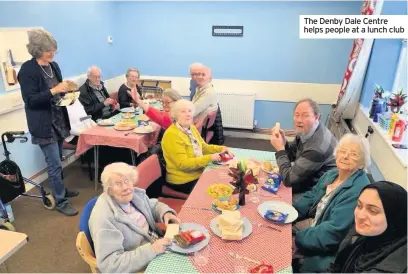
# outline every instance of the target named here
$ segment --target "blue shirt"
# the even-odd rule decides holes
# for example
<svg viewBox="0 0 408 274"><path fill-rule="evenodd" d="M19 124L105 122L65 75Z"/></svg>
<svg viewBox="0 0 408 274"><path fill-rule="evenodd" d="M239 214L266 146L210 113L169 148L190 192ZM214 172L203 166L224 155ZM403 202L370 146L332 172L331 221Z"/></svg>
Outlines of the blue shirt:
<svg viewBox="0 0 408 274"><path fill-rule="evenodd" d="M195 81L191 79L190 82L190 100L192 100L195 94L197 86L198 86L196 82Z"/></svg>

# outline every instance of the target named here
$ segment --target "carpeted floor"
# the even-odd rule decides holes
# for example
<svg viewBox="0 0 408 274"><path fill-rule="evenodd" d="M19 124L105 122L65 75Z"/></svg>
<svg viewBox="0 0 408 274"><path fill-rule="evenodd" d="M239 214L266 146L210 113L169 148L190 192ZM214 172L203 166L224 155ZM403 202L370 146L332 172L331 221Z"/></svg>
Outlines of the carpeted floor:
<svg viewBox="0 0 408 274"><path fill-rule="evenodd" d="M49 211L44 208L40 199L21 196L11 203L16 220L14 221L17 231L25 233L29 236L29 242L12 256L7 260L6 264L8 272L17 272L21 273L36 272L46 273L53 272L64 272L77 273L90 272L89 268L79 255L76 249L75 244L76 236L78 232L79 216L71 217L66 217L56 211ZM85 166L81 168L79 160L77 161L64 170L65 181L66 187L79 190L81 195L71 199L72 206L80 210L80 211L89 199L102 193L101 187L97 192L93 188L93 182L89 181L87 170ZM268 140L260 140L226 137L225 145L233 147L261 150L274 151ZM43 185L48 189L48 183L44 181ZM0 271L4 271L5 267L3 266ZM38 192L35 188L31 192Z"/></svg>

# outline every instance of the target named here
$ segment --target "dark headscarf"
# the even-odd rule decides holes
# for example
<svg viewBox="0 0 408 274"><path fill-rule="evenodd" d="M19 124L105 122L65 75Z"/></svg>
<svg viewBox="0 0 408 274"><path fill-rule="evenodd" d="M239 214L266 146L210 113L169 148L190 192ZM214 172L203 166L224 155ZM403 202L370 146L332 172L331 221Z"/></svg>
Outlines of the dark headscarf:
<svg viewBox="0 0 408 274"><path fill-rule="evenodd" d="M402 245L406 244L407 230L407 191L402 187L394 183L386 181L379 181L365 187L360 194L367 189L376 189L381 200L384 210L387 222L387 229L381 234L377 236L361 236L354 244L350 254L345 262L342 271L344 273L360 273L369 268L377 264Z"/></svg>

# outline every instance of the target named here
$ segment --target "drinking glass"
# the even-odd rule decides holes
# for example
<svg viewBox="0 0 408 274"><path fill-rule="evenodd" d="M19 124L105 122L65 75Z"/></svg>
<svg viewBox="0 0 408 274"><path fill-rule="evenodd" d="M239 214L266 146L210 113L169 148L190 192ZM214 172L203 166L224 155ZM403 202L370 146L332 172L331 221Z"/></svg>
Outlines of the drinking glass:
<svg viewBox="0 0 408 274"><path fill-rule="evenodd" d="M197 265L201 266L205 266L208 262L210 254L210 248L208 244L207 246L200 250L194 253L194 261Z"/></svg>
<svg viewBox="0 0 408 274"><path fill-rule="evenodd" d="M256 189L256 190L250 192L249 195L249 200L253 203L259 203L260 201L260 189L259 184Z"/></svg>

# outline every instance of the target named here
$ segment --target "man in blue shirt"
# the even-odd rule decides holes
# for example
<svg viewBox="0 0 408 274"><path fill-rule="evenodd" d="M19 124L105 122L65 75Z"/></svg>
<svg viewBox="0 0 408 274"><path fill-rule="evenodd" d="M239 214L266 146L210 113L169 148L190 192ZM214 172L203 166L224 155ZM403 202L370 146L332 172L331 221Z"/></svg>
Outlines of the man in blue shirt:
<svg viewBox="0 0 408 274"><path fill-rule="evenodd" d="M192 100L195 94L196 89L198 85L197 86L196 78L198 71L204 67L204 65L200 63L194 63L190 65L190 73L191 77L190 84L190 100Z"/></svg>

